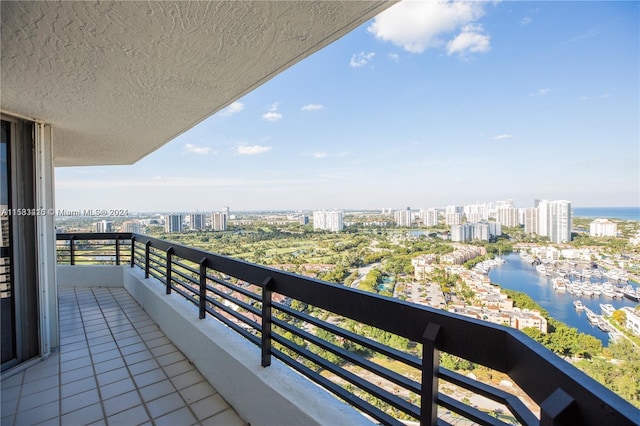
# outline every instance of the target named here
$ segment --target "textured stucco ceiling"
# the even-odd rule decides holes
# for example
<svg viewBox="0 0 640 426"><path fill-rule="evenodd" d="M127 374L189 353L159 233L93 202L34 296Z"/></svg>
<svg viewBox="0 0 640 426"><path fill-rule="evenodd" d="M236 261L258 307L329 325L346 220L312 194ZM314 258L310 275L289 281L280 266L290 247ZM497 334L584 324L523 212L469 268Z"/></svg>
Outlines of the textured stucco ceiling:
<svg viewBox="0 0 640 426"><path fill-rule="evenodd" d="M0 105L3 110L42 120L54 126L54 163L58 166L112 164L129 164L135 162L287 68L340 37L388 7L392 1L315 1L115 2L1 2L1 66Z"/></svg>

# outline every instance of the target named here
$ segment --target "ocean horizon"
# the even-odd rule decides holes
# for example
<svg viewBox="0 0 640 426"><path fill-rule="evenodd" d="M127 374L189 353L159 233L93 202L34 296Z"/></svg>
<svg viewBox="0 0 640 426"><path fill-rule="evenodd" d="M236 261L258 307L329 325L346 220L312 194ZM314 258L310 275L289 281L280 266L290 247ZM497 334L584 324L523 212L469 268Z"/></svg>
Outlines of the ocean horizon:
<svg viewBox="0 0 640 426"><path fill-rule="evenodd" d="M573 217L598 218L602 218L626 220L640 221L640 206L635 207L573 207Z"/></svg>

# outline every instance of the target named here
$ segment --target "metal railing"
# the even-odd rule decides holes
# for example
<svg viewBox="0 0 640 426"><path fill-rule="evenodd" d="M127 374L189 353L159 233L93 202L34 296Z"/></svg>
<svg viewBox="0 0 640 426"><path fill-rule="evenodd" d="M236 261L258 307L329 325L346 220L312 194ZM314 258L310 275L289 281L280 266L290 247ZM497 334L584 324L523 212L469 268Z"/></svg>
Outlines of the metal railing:
<svg viewBox="0 0 640 426"><path fill-rule="evenodd" d="M640 411L606 388L519 331L502 326L261 266L139 234L121 233L117 234L59 234L59 263L76 263L81 256L95 256L96 241L102 241L101 250L111 247L113 264L121 264L126 258L130 266L143 268L146 278L154 277L164 285L167 294L176 292L197 306L199 319L211 314L261 349L261 364L266 368L274 356L382 424L402 424L403 420L416 420L423 424L449 424L437 413L439 407L480 424L508 424L488 413L439 391L439 382L447 382L502 404L511 414L513 420L525 425L630 425L640 423ZM507 374L540 408L536 414L514 395L492 386L448 370L439 365L441 351ZM400 339L406 351L384 344L385 336Z"/></svg>

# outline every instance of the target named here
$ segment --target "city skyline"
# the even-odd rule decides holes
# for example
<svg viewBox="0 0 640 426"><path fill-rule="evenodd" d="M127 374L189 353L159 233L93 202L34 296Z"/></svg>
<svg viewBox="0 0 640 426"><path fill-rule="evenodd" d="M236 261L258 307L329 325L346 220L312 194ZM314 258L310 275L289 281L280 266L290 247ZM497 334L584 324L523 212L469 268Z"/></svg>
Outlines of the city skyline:
<svg viewBox="0 0 640 426"><path fill-rule="evenodd" d="M532 206L535 199L569 199L574 207L640 206L640 142L638 2L556 3L487 2L459 3L403 2L279 75L132 166L57 168L56 173L56 207L61 209L120 208L135 211L215 211L229 204L235 211L399 208L406 205L421 208L515 199L518 207Z"/></svg>

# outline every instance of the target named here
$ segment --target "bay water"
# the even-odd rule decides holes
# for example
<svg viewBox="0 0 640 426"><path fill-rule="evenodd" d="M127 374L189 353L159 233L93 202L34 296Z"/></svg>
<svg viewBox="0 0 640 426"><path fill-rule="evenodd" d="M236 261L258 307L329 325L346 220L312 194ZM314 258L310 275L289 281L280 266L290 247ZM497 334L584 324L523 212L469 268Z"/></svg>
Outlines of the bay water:
<svg viewBox="0 0 640 426"><path fill-rule="evenodd" d="M544 309L549 312L550 316L572 327L577 328L580 332L589 334L601 340L606 347L608 343L608 334L602 331L588 322L584 311L577 312L572 302L579 300L588 308L598 314L602 313L599 305L608 303L619 309L624 306L634 307L638 303L625 298L612 299L603 295L593 297L572 295L567 292L556 292L552 287L551 278L537 272L534 266L522 260L518 253L511 253L502 257L507 261L500 266L492 268L489 272L490 281L504 288L523 292L527 294Z"/></svg>

